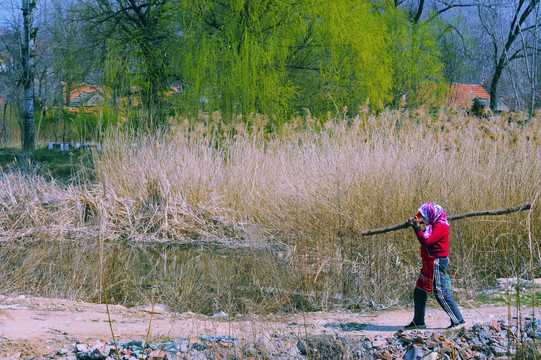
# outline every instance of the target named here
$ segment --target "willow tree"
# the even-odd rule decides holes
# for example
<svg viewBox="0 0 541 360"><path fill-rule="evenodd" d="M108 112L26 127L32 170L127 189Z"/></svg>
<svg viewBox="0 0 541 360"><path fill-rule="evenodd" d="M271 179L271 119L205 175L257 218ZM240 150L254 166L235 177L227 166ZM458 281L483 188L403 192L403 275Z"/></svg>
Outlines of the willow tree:
<svg viewBox="0 0 541 360"><path fill-rule="evenodd" d="M366 2L360 1L341 0L328 2L316 0L308 4L306 18L310 26L310 31L305 39L306 46L296 53L291 61L302 66L293 66L292 70L301 69L294 74L297 83L302 84L302 88L310 90L316 95L310 98L300 97L301 101L298 105L309 104L316 109L319 103L326 107L320 110L331 110L343 113L348 106L354 110L368 99L377 108L389 100L392 81L391 65L393 55L389 46L390 34L382 16L373 11L372 6Z"/></svg>
<svg viewBox="0 0 541 360"><path fill-rule="evenodd" d="M89 26L87 33L92 34L96 42L108 44L106 60L114 64L105 68L111 70L121 63L124 71L120 72L116 70L106 73L108 83L120 83L135 92L136 103L140 104L143 112L134 125L139 128L153 128L163 125L164 121L161 105L160 94L167 89L170 81L169 52L172 43L179 36L175 26L176 6L172 0L81 0L83 8L78 19Z"/></svg>
<svg viewBox="0 0 541 360"><path fill-rule="evenodd" d="M229 0L223 1L202 0L195 2L186 2L184 6L187 10L184 55L180 56L182 76L186 81L191 109L221 110L228 114L257 111L270 114L282 111L290 106L292 100L298 89L287 78L286 68L291 46L295 45L300 31L304 25L299 3L284 1Z"/></svg>
<svg viewBox="0 0 541 360"><path fill-rule="evenodd" d="M316 0L228 0L222 1L203 0L196 2L185 2L186 15L185 52L181 64L191 108L219 109L228 114L257 111L269 114L283 115L290 111L304 107L315 107L321 110L338 109L363 102L367 98L384 101L388 99L391 80L389 69L390 61L386 45L388 35L383 20L371 10L367 3L350 0L338 0L331 2Z"/></svg>
<svg viewBox="0 0 541 360"><path fill-rule="evenodd" d="M428 22L411 21L410 14L400 9L391 6L386 9L384 16L391 35L390 47L393 54L392 63L393 84L392 89L393 103L398 104L405 95L412 106L418 106L425 103L432 103L438 101L439 95L445 90L444 66L441 56L440 46L437 41L439 28L438 21Z"/></svg>

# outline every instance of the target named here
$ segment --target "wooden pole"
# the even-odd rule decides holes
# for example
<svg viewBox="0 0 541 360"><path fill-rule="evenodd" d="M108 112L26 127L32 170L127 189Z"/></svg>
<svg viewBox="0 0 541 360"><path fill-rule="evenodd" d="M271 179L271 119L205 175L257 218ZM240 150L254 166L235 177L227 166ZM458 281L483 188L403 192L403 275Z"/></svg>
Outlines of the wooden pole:
<svg viewBox="0 0 541 360"><path fill-rule="evenodd" d="M470 217L478 216L495 215L500 215L512 213L531 209L531 204L524 204L512 208L493 210L477 211L460 214L456 215L452 215L447 217L447 221L452 221ZM408 222L404 222L404 223L376 229L363 231L361 234L363 236L372 236L372 235L384 233L406 228L410 226Z"/></svg>

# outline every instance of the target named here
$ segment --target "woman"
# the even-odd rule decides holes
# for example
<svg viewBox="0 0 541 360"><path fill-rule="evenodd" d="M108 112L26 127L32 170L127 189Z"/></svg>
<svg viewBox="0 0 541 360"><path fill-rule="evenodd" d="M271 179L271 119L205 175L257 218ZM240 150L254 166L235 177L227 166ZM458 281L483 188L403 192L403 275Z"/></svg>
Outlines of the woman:
<svg viewBox="0 0 541 360"><path fill-rule="evenodd" d="M409 219L408 222L412 225L421 247L422 269L414 290L414 317L412 322L403 328L407 330L412 329L421 329L426 328L425 321L425 314L427 299L427 294L433 291L437 301L450 318L452 324L447 328L453 328L465 323L461 314L446 286L445 274L449 261L448 257L449 253L449 225L446 219L445 213L442 207L431 202L423 203L419 208L417 216ZM426 225L424 231L420 226L421 221Z"/></svg>

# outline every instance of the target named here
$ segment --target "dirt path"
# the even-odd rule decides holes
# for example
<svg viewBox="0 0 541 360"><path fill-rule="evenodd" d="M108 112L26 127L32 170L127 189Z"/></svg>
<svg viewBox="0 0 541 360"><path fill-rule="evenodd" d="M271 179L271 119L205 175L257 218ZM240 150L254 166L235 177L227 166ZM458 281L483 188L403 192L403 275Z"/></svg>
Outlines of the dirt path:
<svg viewBox="0 0 541 360"><path fill-rule="evenodd" d="M335 312L318 312L284 316L249 316L230 319L210 317L191 313L176 314L168 312L161 306L155 306L151 319L152 306L127 309L123 306L109 306L114 334L118 341L125 341L145 339L149 331L149 341L158 341L169 338L196 337L202 334L213 335L228 335L249 341L266 341L283 334L302 336L307 334L342 333L344 332L327 324L364 324L364 329L360 331L347 331L348 336L373 336L377 335L390 336L411 320L412 309L387 310L369 313ZM5 359L46 356L55 353L59 348L68 347L76 341L85 342L112 338L105 305L94 304L58 299L51 299L19 296L14 298L0 295L0 359ZM508 307L484 305L476 308L461 308L468 325L508 318ZM447 317L441 309L431 306L427 312L427 324L431 330L445 327L450 323ZM531 316L531 310L522 309L523 316ZM541 312L537 308L536 316L541 318ZM516 309L512 309L512 316L516 315Z"/></svg>

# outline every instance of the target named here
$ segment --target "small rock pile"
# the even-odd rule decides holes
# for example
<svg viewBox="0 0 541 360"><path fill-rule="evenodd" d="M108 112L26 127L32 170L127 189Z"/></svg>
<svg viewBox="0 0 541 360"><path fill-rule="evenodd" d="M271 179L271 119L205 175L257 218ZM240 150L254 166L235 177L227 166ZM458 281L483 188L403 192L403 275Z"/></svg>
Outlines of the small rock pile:
<svg viewBox="0 0 541 360"><path fill-rule="evenodd" d="M414 360L418 359L429 360L497 359L501 360L513 358L541 358L541 321L536 319L526 319L509 325L504 321L495 321L457 330L400 330L391 337L386 338L380 335L359 337L347 336L343 333L332 335L319 335L297 338L297 349L285 348L281 351L268 352L264 348L233 337L201 334L198 338L188 337L150 345L142 340L114 344L104 339L93 343L78 343L73 345L73 349L60 349L53 358L69 360L117 360L117 348L122 360L165 360L186 359L193 360L216 359L256 359L263 358L289 360L310 359L373 359L388 360L395 359ZM286 339L277 339L279 343ZM354 326L351 331L358 331Z"/></svg>
<svg viewBox="0 0 541 360"><path fill-rule="evenodd" d="M54 357L55 359L76 360L107 360L118 359L117 350L120 355L120 358L124 360L131 360L146 359L150 360L185 359L202 359L213 358L208 356L209 350L216 350L216 348L230 348L237 344L239 340L235 338L227 336L215 336L202 334L199 338L192 338L184 337L180 339L154 344L147 343L143 340L135 340L128 342L119 342L115 343L107 340L103 340L87 343L80 343L74 344L72 350L66 349L62 349L58 350Z"/></svg>
<svg viewBox="0 0 541 360"><path fill-rule="evenodd" d="M225 335L210 335L202 334L198 337L185 337L160 343L152 344L147 343L143 340L135 340L128 342L114 342L106 340L101 340L94 342L73 344L70 349L65 348L58 350L50 359L75 360L133 360L193 360L220 359L224 360L241 359L249 360L262 359L277 359L284 360L299 359L294 342L287 346L284 338L279 336L273 336L270 348L268 343L263 343L255 341L248 341Z"/></svg>
<svg viewBox="0 0 541 360"><path fill-rule="evenodd" d="M364 337L353 341L344 337L332 336L319 336L300 340L297 345L300 353L312 359L402 359L406 360L423 359L429 360L444 359L485 359L532 358L541 358L541 320L527 319L519 325L509 325L504 321L494 321L490 323L476 324L470 329L462 328L458 331L400 330L391 337L387 338L377 335L373 337Z"/></svg>

